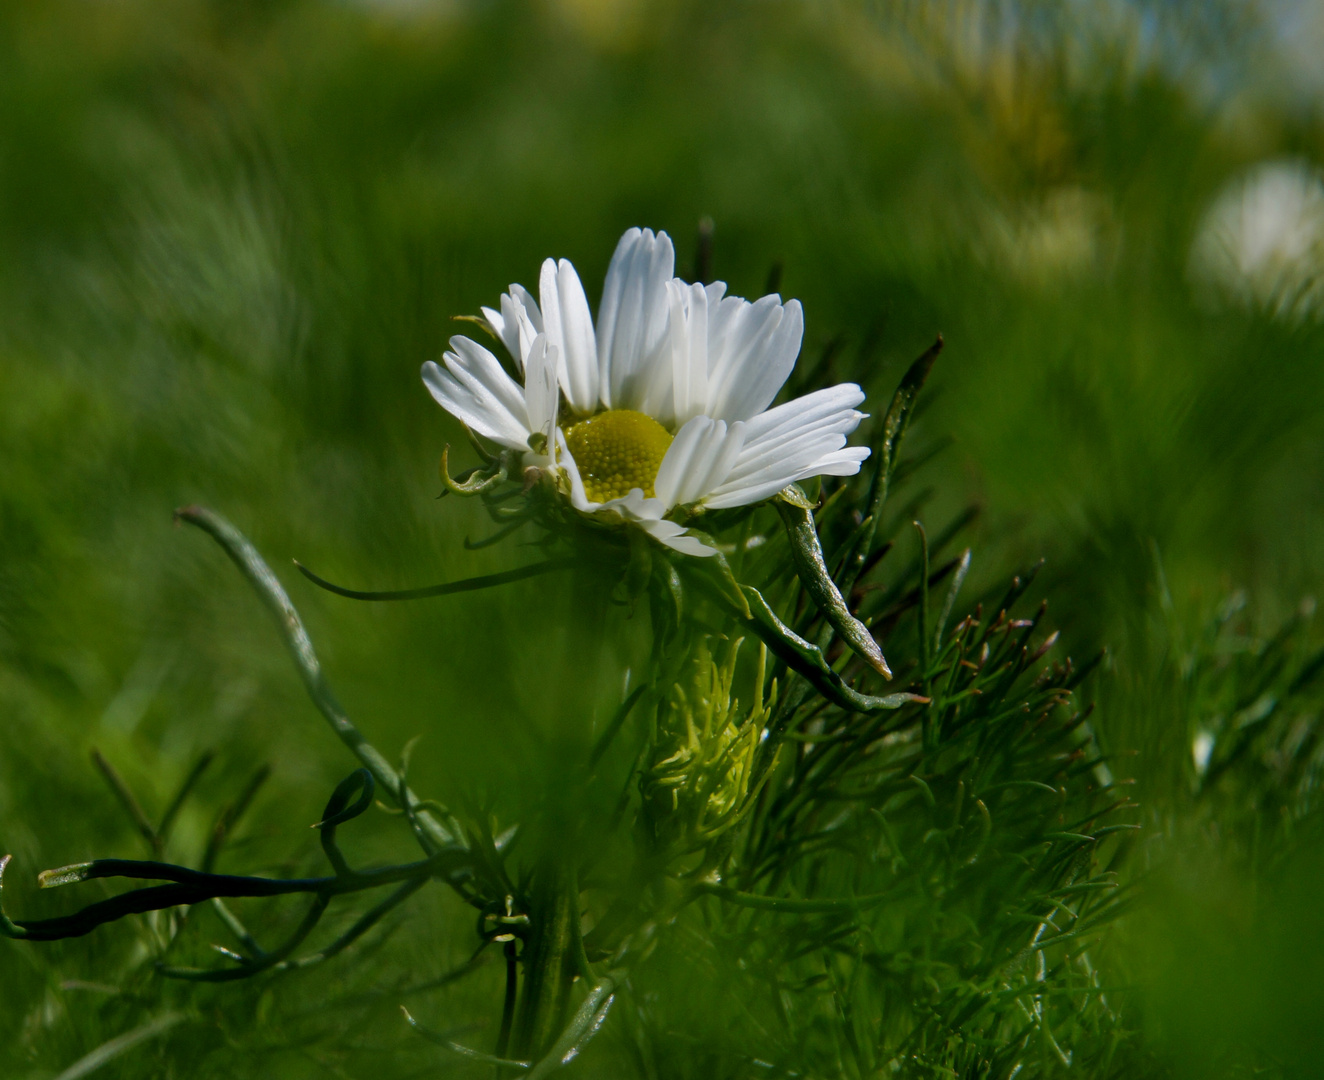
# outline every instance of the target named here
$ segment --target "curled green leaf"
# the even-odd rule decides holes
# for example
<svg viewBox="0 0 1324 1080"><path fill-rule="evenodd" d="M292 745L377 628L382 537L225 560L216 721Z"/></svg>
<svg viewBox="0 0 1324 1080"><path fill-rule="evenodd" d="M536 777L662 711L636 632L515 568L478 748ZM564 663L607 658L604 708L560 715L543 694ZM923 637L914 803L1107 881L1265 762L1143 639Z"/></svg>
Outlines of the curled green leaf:
<svg viewBox="0 0 1324 1080"><path fill-rule="evenodd" d="M361 815L371 803L375 792L375 780L369 771L361 768L353 772L337 786L325 807L322 819L311 827L325 831ZM356 790L359 794L358 798L351 806L350 797Z"/></svg>
<svg viewBox="0 0 1324 1080"><path fill-rule="evenodd" d="M867 628L852 613L827 568L810 504L793 484L781 493L774 503L786 527L797 573L806 590L826 619L858 655L876 671L890 680L892 674L881 649Z"/></svg>
<svg viewBox="0 0 1324 1080"><path fill-rule="evenodd" d="M312 827L320 830L323 850L339 876L352 873L336 843L336 826L359 816L371 805L375 791L375 781L370 771L361 768L352 773L337 786L324 810L322 819ZM356 791L359 797L352 805L349 800Z"/></svg>
<svg viewBox="0 0 1324 1080"><path fill-rule="evenodd" d="M449 443L443 449L439 470L439 474L447 492L462 496L480 495L505 482L509 475L504 464L499 458L489 465L466 471L458 478L452 477L449 471Z"/></svg>
<svg viewBox="0 0 1324 1080"><path fill-rule="evenodd" d="M768 646L772 652L832 702L850 711L865 712L896 709L910 702L924 703L927 699L910 693L902 692L879 697L861 694L846 684L839 674L832 669L818 647L802 638L782 622L757 590L750 586L741 586L750 616L741 620Z"/></svg>

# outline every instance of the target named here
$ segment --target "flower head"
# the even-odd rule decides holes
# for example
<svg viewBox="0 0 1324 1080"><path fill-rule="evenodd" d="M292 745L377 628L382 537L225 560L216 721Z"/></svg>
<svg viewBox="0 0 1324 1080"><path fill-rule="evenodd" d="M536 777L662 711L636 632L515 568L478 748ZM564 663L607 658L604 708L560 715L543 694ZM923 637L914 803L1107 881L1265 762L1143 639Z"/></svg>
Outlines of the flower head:
<svg viewBox="0 0 1324 1080"><path fill-rule="evenodd" d="M765 500L795 481L818 475L853 475L870 450L846 444L861 418L862 389L848 382L769 407L793 370L804 332L801 305L772 294L753 302L727 295L725 283L689 284L674 276L674 249L668 235L635 228L623 234L609 267L595 326L579 276L568 261L547 259L542 266L538 300L518 284L501 296L499 309L483 308L485 322L510 353L522 386L484 346L460 335L452 338L442 364L425 363L422 378L437 402L476 433L521 456L521 464L545 470L579 513L632 523L669 547L691 555L711 555L714 551L673 519L701 510L737 507Z"/></svg>
<svg viewBox="0 0 1324 1080"><path fill-rule="evenodd" d="M1262 163L1231 182L1216 199L1202 222L1192 249L1190 269L1195 280L1223 297L1287 320L1324 317L1324 174L1303 162L1287 160Z"/></svg>

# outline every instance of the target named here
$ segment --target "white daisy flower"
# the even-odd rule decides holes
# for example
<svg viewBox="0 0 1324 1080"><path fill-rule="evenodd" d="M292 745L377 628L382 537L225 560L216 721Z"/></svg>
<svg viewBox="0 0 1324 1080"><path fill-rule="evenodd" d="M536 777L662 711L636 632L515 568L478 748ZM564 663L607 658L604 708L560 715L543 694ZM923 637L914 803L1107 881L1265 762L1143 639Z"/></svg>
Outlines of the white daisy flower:
<svg viewBox="0 0 1324 1080"><path fill-rule="evenodd" d="M1213 288L1215 295L1290 321L1313 316L1324 320L1324 173L1306 163L1288 160L1262 163L1228 184L1216 199L1201 224L1191 251L1190 272L1198 284Z"/></svg>
<svg viewBox="0 0 1324 1080"><path fill-rule="evenodd" d="M626 520L673 549L700 557L715 552L671 518L709 509L738 507L765 500L795 481L818 475L855 475L870 450L847 445L847 437L866 415L855 410L865 397L857 384L841 384L768 408L794 367L804 331L801 304L770 295L753 302L725 295L725 283L689 284L674 277L674 249L668 235L635 228L624 233L611 260L595 327L583 286L569 261L547 259L542 268L538 301L523 287L512 284L497 309L483 308L485 321L510 352L524 385L512 378L488 349L463 336L452 337L442 365L426 362L421 375L436 402L476 433L522 456L521 463L550 470L574 508L584 514Z"/></svg>

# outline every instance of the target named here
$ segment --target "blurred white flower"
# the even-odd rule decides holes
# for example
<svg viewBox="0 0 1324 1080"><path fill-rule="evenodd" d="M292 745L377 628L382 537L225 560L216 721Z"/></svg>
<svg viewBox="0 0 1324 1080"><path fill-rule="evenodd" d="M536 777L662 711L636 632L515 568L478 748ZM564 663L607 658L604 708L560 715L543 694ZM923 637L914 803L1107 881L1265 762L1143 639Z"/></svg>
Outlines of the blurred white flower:
<svg viewBox="0 0 1324 1080"><path fill-rule="evenodd" d="M1213 752L1215 741L1213 734L1206 730L1200 730L1193 739L1191 749L1193 763L1197 774L1203 776L1207 769Z"/></svg>
<svg viewBox="0 0 1324 1080"><path fill-rule="evenodd" d="M1301 161L1279 161L1260 164L1229 184L1216 199L1203 220L1192 249L1191 272L1196 282L1213 290L1220 298L1288 320L1324 316L1324 180L1318 170Z"/></svg>
<svg viewBox="0 0 1324 1080"><path fill-rule="evenodd" d="M1078 187L1058 187L1012 210L997 209L988 214L976 239L976 250L985 260L1023 285L1039 288L1050 287L1104 268L1115 245L1115 229L1110 207L1099 195Z"/></svg>
<svg viewBox="0 0 1324 1080"><path fill-rule="evenodd" d="M520 386L485 347L462 336L452 338L443 365L425 363L422 378L437 402L476 433L520 455L522 463L550 470L573 507L583 513L633 523L669 547L694 556L715 552L668 517L675 510L734 508L767 499L794 481L816 475L855 475L870 450L845 444L865 414L855 411L865 396L856 384L841 384L768 408L794 367L804 330L800 304L770 294L753 303L726 295L725 283L689 284L674 277L674 250L668 235L635 228L624 233L611 260L595 327L581 282L569 261L547 259L542 268L538 301L520 285L512 285L497 309L483 308L487 324L507 348L524 383Z"/></svg>

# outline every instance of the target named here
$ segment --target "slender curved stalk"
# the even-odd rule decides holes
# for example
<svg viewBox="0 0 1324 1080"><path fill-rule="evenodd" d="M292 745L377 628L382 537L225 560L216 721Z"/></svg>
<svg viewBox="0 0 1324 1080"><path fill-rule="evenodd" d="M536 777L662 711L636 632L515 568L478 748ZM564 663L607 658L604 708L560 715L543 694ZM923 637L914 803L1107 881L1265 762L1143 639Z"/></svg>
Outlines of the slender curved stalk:
<svg viewBox="0 0 1324 1080"><path fill-rule="evenodd" d="M180 786L162 817L156 833L163 846L168 839L176 818L195 786L214 759L214 753L208 750L201 755Z"/></svg>
<svg viewBox="0 0 1324 1080"><path fill-rule="evenodd" d="M348 598L369 601L389 601L423 599L479 590L526 579L557 571L571 568L576 560L565 558L538 563L508 571L408 590L384 591L365 591L348 589L323 579L296 560L295 565L304 576L323 589Z"/></svg>
<svg viewBox="0 0 1324 1080"><path fill-rule="evenodd" d="M205 871L212 870L230 834L248 810L260 790L270 776L271 770L269 765L262 764L255 772L237 800L223 808L213 825L201 863L201 869Z"/></svg>
<svg viewBox="0 0 1324 1080"><path fill-rule="evenodd" d="M89 1053L82 1057L56 1076L53 1080L79 1080L104 1066L141 1043L160 1036L178 1024L188 1019L186 1014L178 1012L167 1012L128 1032L108 1040Z"/></svg>
<svg viewBox="0 0 1324 1080"><path fill-rule="evenodd" d="M387 914L400 905L427 883L427 877L405 881L387 897L361 916L350 928L328 945L316 952L294 959L280 959L280 955L288 956L293 948L284 948L274 961L270 960L272 954L266 953L255 958L251 964L244 967L217 972L203 971L184 973L189 969L163 969L162 974L199 981L224 981L251 976L269 968L274 974L304 969L322 963L336 956L369 930Z"/></svg>
<svg viewBox="0 0 1324 1080"><path fill-rule="evenodd" d="M273 968L296 950L316 927L330 903L330 896L318 895L313 900L295 932L279 947L265 953L259 960L243 961L237 967L212 969L204 968L176 967L158 964L157 972L164 977L193 982L227 982L250 978Z"/></svg>
<svg viewBox="0 0 1324 1080"><path fill-rule="evenodd" d="M970 548L966 548L960 557L942 609L934 630L932 647L935 654L941 653L943 644L943 635L954 606L955 601L970 568L972 552Z"/></svg>
<svg viewBox="0 0 1324 1080"><path fill-rule="evenodd" d="M39 879L43 888L107 878L125 878L171 882L135 890L90 905L70 915L42 920L11 920L0 907L0 935L31 940L53 940L82 936L104 924L132 914L200 903L214 898L266 897L304 893L327 898L401 882L420 882L454 867L469 856L451 850L413 863L317 878L281 879L211 874L165 863L105 859L44 872ZM0 887L11 856L0 857Z"/></svg>
<svg viewBox="0 0 1324 1080"><path fill-rule="evenodd" d="M859 656L886 679L891 679L892 673L881 649L866 626L853 615L827 568L811 509L807 503L781 498L773 502L785 525L797 574L803 586L825 618Z"/></svg>
<svg viewBox="0 0 1324 1080"><path fill-rule="evenodd" d="M478 1063L494 1065L500 1068L517 1069L523 1071L529 1069L532 1063L528 1061L515 1060L487 1054L456 1043L439 1033L430 1030L416 1020L405 1007L401 1006L401 1011L406 1020L417 1033L429 1041L457 1055Z"/></svg>
<svg viewBox="0 0 1324 1080"><path fill-rule="evenodd" d="M160 856L163 846L158 835L136 797L118 772L95 747L91 752L92 761L101 773L153 853Z"/></svg>
<svg viewBox="0 0 1324 1080"><path fill-rule="evenodd" d="M421 834L435 850L464 847L461 831L453 819L419 807L419 800L381 753L369 743L347 715L330 689L311 641L297 612L277 578L247 538L221 516L201 506L189 506L176 511L175 518L201 528L216 540L242 572L275 619L310 697L336 734L374 778L401 806L414 812Z"/></svg>
<svg viewBox="0 0 1324 1080"><path fill-rule="evenodd" d="M589 756L588 766L590 770L596 766L634 707L647 688L647 684L643 683L632 691L615 713L596 742Z"/></svg>
<svg viewBox="0 0 1324 1080"><path fill-rule="evenodd" d="M835 704L854 712L868 712L897 709L907 704L925 700L907 692L898 692L880 697L862 694L850 687L827 662L820 648L802 638L782 622L758 591L743 585L742 589L750 616L743 619L736 613L741 622L768 646L769 650L798 674L802 675L812 687Z"/></svg>
<svg viewBox="0 0 1324 1080"><path fill-rule="evenodd" d="M266 955L266 950L260 945L247 928L219 897L214 897L211 902L213 910L221 921L245 950L251 959L260 960Z"/></svg>
<svg viewBox="0 0 1324 1080"><path fill-rule="evenodd" d="M515 1011L518 999L518 963L516 942L512 940L505 942L504 955L506 963L506 982L501 1023L496 1044L496 1055L503 1058L507 1052L512 1031Z"/></svg>

